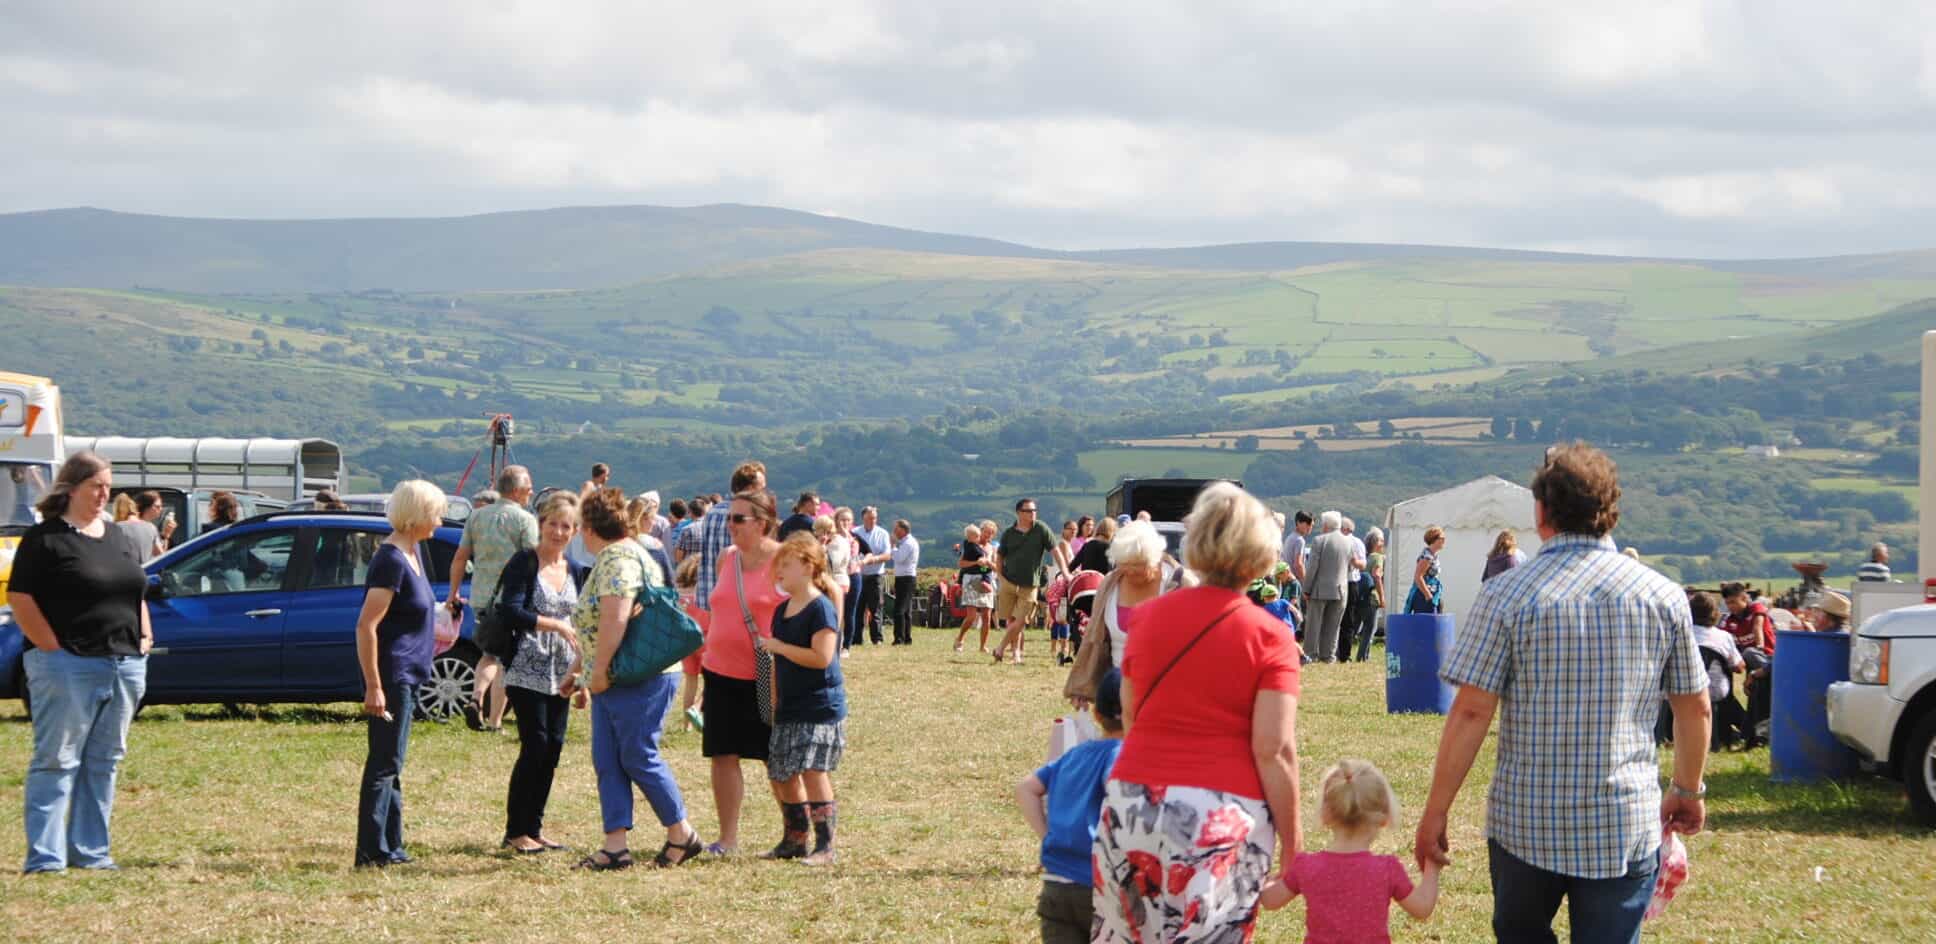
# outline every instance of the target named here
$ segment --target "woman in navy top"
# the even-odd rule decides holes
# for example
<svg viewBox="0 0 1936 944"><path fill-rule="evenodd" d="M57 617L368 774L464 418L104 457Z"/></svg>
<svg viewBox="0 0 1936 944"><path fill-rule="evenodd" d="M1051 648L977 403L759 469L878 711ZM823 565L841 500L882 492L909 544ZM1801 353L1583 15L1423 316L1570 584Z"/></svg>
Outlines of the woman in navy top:
<svg viewBox="0 0 1936 944"><path fill-rule="evenodd" d="M393 531L373 557L367 573L365 599L356 627L357 653L365 685L364 711L368 717L368 745L359 798L356 865L381 867L411 861L403 849L401 774L418 687L428 680L435 642L435 608L438 604L416 547L434 533L446 506L443 492L428 482L414 480L400 483L391 495L388 514Z"/></svg>

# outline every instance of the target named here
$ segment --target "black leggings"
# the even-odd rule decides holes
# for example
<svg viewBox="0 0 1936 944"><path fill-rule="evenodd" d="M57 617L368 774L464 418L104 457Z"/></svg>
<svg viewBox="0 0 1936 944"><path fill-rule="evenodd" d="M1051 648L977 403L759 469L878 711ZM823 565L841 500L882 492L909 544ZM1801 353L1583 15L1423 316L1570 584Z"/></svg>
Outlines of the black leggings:
<svg viewBox="0 0 1936 944"><path fill-rule="evenodd" d="M542 835L544 815L555 773L565 742L570 709L568 699L516 686L506 686L507 697L514 711L520 742L520 751L512 771L508 792L505 840L521 836L536 838Z"/></svg>

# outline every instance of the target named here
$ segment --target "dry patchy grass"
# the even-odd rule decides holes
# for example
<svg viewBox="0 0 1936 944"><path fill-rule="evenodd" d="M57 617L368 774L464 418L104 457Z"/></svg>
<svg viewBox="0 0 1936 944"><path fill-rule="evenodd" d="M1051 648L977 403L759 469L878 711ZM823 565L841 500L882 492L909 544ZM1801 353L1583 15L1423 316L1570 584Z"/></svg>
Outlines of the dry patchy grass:
<svg viewBox="0 0 1936 944"><path fill-rule="evenodd" d="M418 863L377 873L349 869L362 732L347 706L273 708L235 718L215 707L155 708L135 724L115 821L119 875L0 876L0 911L12 940L345 940L1032 941L1036 846L1009 800L1013 782L1040 762L1063 673L1045 665L1046 640L1032 642L1036 662L1016 669L948 653L952 632L920 631L915 649L868 649L850 659L850 748L840 774L842 863L824 872L753 860L707 861L672 872L580 873L568 868L575 853L526 859L496 851L514 737L474 734L454 724L417 727L408 768L408 843ZM1936 933L1928 898L1936 883L1936 838L1908 824L1899 788L1879 782L1783 788L1766 781L1766 753L1719 757L1711 773L1713 831L1691 840L1694 879L1648 937L1662 941L1924 940ZM1427 788L1440 719L1382 713L1382 672L1373 664L1308 669L1299 729L1307 788L1326 764L1346 754L1374 758L1390 773L1406 811L1416 812ZM1491 760L1482 757L1452 822L1456 858L1439 915L1429 924L1394 921L1395 941L1485 941L1490 899L1483 858L1482 806ZM582 847L596 840L598 813L580 714L553 793L550 833ZM21 859L19 793L30 731L12 704L0 716L0 779L12 801L0 806L0 859ZM714 834L714 815L695 734L672 733L667 748L701 833ZM778 838L777 810L756 793L743 832L749 850ZM1300 909L1264 916L1259 940L1300 940ZM1380 848L1402 853L1409 845L1409 822L1381 837ZM650 853L655 831L642 831L635 845Z"/></svg>

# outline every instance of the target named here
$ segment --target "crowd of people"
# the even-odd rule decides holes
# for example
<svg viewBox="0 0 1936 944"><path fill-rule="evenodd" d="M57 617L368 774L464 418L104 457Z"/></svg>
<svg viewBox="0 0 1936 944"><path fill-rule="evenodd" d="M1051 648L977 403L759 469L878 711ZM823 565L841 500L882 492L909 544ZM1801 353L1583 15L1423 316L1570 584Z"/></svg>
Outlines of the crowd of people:
<svg viewBox="0 0 1936 944"><path fill-rule="evenodd" d="M1541 549L1529 558L1501 533L1441 675L1457 688L1415 838L1416 882L1401 861L1368 850L1400 814L1387 779L1371 761L1341 760L1320 778L1320 820L1332 836L1325 851L1305 853L1296 726L1300 674L1308 664L1364 659L1392 588L1384 536L1336 513L1280 515L1228 482L1204 488L1187 520L1179 556L1149 520L1074 520L1053 531L1024 498L1006 530L989 520L965 526L953 563L964 619L955 650L974 632L994 663L1019 663L1036 609L1049 602L1055 661L1070 666L1064 696L1093 719L1098 735L1022 779L1016 799L1042 842L1041 930L1045 941L1246 940L1259 912L1303 896L1313 940L1377 940L1393 902L1419 919L1432 913L1449 851L1446 820L1496 718L1498 762L1485 815L1496 934L1503 940L1548 940L1557 905L1570 902L1575 939L1633 940L1653 879L1662 830L1698 832L1704 820L1702 772L1711 743L1754 742L1775 635L1767 607L1738 585L1692 595L1612 544L1621 492L1611 460L1580 444L1553 448L1531 481ZM511 465L494 482L495 501L469 518L452 572L470 568L469 599L457 583L437 600L416 548L442 521L446 497L428 481L401 482L389 498L390 536L371 561L356 631L368 728L353 862L375 868L406 862L401 784L417 688L428 677L438 609L475 608L479 660L473 726L493 729L513 710L520 746L508 779L503 847L532 856L563 848L544 818L573 710L587 711L603 839L578 865L596 871L631 867L636 789L664 831L655 866L739 853L745 762L761 763L784 828L763 859L834 862L838 800L833 781L846 746L845 654L868 639L909 646L920 545L905 518L884 529L878 509L836 507L803 492L783 516L758 461L733 469L728 493L661 504L656 493L628 497L601 464L581 488L535 491L528 470ZM110 523L108 464L82 452L63 467L16 559L9 598L27 640L36 747L27 780L28 871L113 867L107 832L116 775L152 643L140 564L164 538L142 496ZM673 587L705 645L652 676L614 678L613 656L655 589ZM718 828L705 842L660 744L668 716L700 729ZM1429 529L1405 587L1404 613L1441 611L1443 529ZM1843 625L1848 599L1826 594L1809 614L1818 629ZM1670 785L1660 788L1654 738L1673 742ZM1734 704L1733 673L1746 672L1748 705Z"/></svg>

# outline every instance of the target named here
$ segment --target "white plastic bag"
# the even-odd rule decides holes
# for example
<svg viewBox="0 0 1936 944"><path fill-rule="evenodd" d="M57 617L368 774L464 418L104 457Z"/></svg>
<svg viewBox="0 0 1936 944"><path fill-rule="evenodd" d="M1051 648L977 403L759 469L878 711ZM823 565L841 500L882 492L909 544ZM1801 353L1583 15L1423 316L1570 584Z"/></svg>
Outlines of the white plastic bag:
<svg viewBox="0 0 1936 944"><path fill-rule="evenodd" d="M448 606L440 604L435 607L434 626L435 642L434 653L440 655L450 649L460 637L461 627L461 620L454 616Z"/></svg>
<svg viewBox="0 0 1936 944"><path fill-rule="evenodd" d="M1654 890L1643 919L1652 919L1662 914L1690 873L1688 855L1685 847L1678 835L1670 831L1664 831L1661 842Z"/></svg>
<svg viewBox="0 0 1936 944"><path fill-rule="evenodd" d="M1077 745L1100 737L1101 733L1089 713L1073 713L1055 719L1052 723L1047 760L1052 762Z"/></svg>

